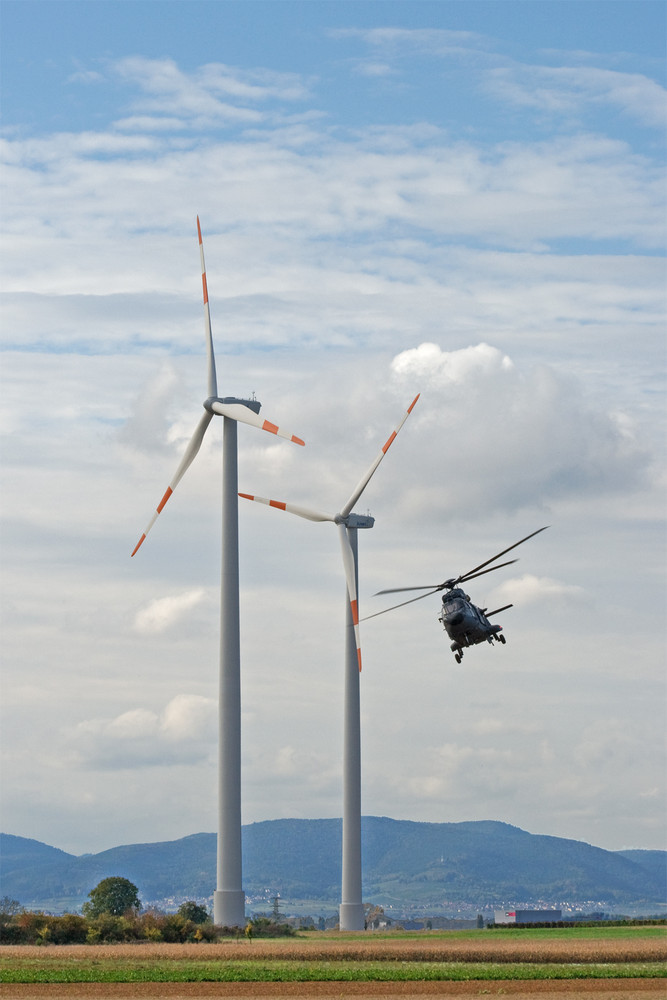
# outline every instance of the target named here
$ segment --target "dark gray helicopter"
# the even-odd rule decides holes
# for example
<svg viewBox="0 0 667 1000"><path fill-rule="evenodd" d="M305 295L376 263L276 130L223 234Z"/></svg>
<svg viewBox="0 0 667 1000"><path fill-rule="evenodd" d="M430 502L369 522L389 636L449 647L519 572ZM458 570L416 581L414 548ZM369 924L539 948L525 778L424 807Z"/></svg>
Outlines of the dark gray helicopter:
<svg viewBox="0 0 667 1000"><path fill-rule="evenodd" d="M452 642L450 647L458 664L462 661L464 648L486 641L492 644L494 640L503 644L505 640L501 625L490 623L489 618L513 606L509 604L490 612L473 605L469 596L458 585L469 580L512 564L518 560L514 559L494 566L489 565L519 545L543 531L550 526L545 526L525 537L466 573L437 585L395 588L381 591L375 596L412 590L425 589L429 592L367 617L371 618L422 599L442 590L446 591L442 598L442 609L438 617Z"/></svg>

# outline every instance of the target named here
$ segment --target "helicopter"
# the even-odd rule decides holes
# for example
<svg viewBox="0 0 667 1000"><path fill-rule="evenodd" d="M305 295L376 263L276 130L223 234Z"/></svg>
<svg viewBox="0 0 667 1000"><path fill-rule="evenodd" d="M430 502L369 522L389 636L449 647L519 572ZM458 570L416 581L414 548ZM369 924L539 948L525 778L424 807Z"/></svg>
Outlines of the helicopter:
<svg viewBox="0 0 667 1000"><path fill-rule="evenodd" d="M464 648L484 642L491 644L495 641L505 645L505 639L501 625L490 623L490 618L512 607L512 603L490 611L472 604L470 597L459 585L469 580L512 564L518 560L514 559L493 566L489 565L526 541L550 527L546 526L535 531L469 571L455 578L451 578L438 585L394 588L378 592L375 596L414 590L425 590L429 592L369 616L365 620L425 598L436 592L445 591L442 598L442 607L438 618L452 642L450 647L457 663L461 663Z"/></svg>

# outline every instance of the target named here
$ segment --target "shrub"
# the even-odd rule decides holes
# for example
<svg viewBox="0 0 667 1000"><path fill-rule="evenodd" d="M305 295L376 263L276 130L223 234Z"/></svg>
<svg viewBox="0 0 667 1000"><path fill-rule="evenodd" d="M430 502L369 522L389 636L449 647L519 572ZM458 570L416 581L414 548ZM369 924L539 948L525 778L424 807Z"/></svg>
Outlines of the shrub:
<svg viewBox="0 0 667 1000"><path fill-rule="evenodd" d="M48 921L48 926L50 933L50 939L54 944L85 943L87 939L88 927L88 923L84 917L74 914L65 914L58 917L50 917Z"/></svg>
<svg viewBox="0 0 667 1000"><path fill-rule="evenodd" d="M95 944L100 943L120 943L137 939L137 929L134 922L124 917L108 913L104 913L99 916L88 921L87 943Z"/></svg>
<svg viewBox="0 0 667 1000"><path fill-rule="evenodd" d="M187 920L177 913L166 917L162 932L164 941L170 943L183 943L194 940L194 935L197 925L191 920Z"/></svg>
<svg viewBox="0 0 667 1000"><path fill-rule="evenodd" d="M270 938L293 936L297 933L288 924L276 923L265 917L258 917L251 921L252 933L253 936Z"/></svg>

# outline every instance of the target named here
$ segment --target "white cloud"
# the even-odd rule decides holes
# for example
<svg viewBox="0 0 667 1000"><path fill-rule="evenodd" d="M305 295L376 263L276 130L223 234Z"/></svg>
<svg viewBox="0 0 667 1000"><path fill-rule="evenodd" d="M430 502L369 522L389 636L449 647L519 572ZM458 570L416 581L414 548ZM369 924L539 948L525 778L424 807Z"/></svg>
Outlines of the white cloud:
<svg viewBox="0 0 667 1000"><path fill-rule="evenodd" d="M145 708L130 709L111 719L95 719L79 723L65 732L66 745L70 753L85 768L106 770L118 768L135 770L145 768L192 764L215 753L217 702L213 699L191 694L178 694L159 712Z"/></svg>
<svg viewBox="0 0 667 1000"><path fill-rule="evenodd" d="M491 40L477 32L461 30L451 30L435 28L415 28L379 27L365 29L353 28L333 29L328 33L335 38L357 38L367 43L370 48L395 57L410 57L416 54L440 57L455 55L468 55L487 48L492 44Z"/></svg>
<svg viewBox="0 0 667 1000"><path fill-rule="evenodd" d="M582 587L572 584L566 584L549 578L539 577L525 573L522 577L506 581L494 589L493 596L493 603L504 603L509 600L517 607L528 605L537 602L547 603L551 607L556 602L566 603L590 602L590 598Z"/></svg>
<svg viewBox="0 0 667 1000"><path fill-rule="evenodd" d="M173 698L165 708L161 719L160 726L161 731L167 739L175 741L179 740L200 738L202 733L211 736L214 721L217 717L217 703L212 699L197 695L180 694Z"/></svg>
<svg viewBox="0 0 667 1000"><path fill-rule="evenodd" d="M134 55L109 64L110 71L126 82L138 86L142 94L132 101L132 110L137 113L128 118L116 119L116 128L137 129L141 122L144 128L163 130L171 128L197 130L217 125L232 124L256 125L265 120L265 115L255 109L254 105L275 101L288 102L302 101L308 94L308 86L297 74L273 72L265 69L245 71L218 63L207 64L188 74L171 59L150 59Z"/></svg>
<svg viewBox="0 0 667 1000"><path fill-rule="evenodd" d="M581 382L544 365L528 371L513 364L510 358L497 349L484 344L449 352L432 343L399 354L392 362L392 370L398 384L424 384L427 388L417 420L430 438L441 435L444 447L444 462L430 469L427 479L417 467L426 457L418 451L412 469L415 482L424 482L424 488L414 499L422 511L429 505L449 515L544 505L571 494L600 493L637 488L648 473L649 454L630 424L589 404Z"/></svg>
<svg viewBox="0 0 667 1000"><path fill-rule="evenodd" d="M151 600L147 605L139 610L135 617L134 626L137 631L144 634L150 634L163 632L179 624L193 608L201 602L205 593L203 589L199 588L180 594Z"/></svg>
<svg viewBox="0 0 667 1000"><path fill-rule="evenodd" d="M163 362L157 372L136 398L131 412L118 432L118 441L141 451L153 452L167 444L170 427L167 415L176 389L179 385L179 379L173 363Z"/></svg>
<svg viewBox="0 0 667 1000"><path fill-rule="evenodd" d="M660 84L643 75L587 66L523 66L514 64L489 70L488 87L494 96L522 106L534 108L540 115L555 114L581 117L592 105L604 106L621 112L643 125L663 130L667 105L667 93Z"/></svg>
<svg viewBox="0 0 667 1000"><path fill-rule="evenodd" d="M425 343L416 348L402 352L393 359L391 367L394 373L400 377L410 377L418 381L441 388L451 383L462 384L480 377L485 378L494 376L511 370L513 366L511 359L496 348L483 343L478 345L444 353L436 343Z"/></svg>
<svg viewBox="0 0 667 1000"><path fill-rule="evenodd" d="M374 76L374 67L380 67L383 77L405 71L416 56L438 58L448 62L457 59L460 73L472 64L478 67L479 75L471 78L473 88L482 90L494 100L536 110L540 118L555 115L581 120L591 109L605 108L618 111L644 126L665 130L666 90L658 82L643 74L583 64L599 58L599 54L561 51L546 53L549 58L565 63L557 66L522 63L503 55L497 40L475 32L436 29L375 28L338 30L331 33L333 37L361 39L372 52L372 56L358 61L359 72ZM383 56L383 62L378 62L377 55Z"/></svg>

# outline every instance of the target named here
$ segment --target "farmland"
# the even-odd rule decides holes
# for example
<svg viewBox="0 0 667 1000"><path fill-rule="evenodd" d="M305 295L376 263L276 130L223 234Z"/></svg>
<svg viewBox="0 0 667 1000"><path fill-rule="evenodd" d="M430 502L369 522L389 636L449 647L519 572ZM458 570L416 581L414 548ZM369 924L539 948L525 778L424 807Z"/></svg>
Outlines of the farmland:
<svg viewBox="0 0 667 1000"><path fill-rule="evenodd" d="M592 996L625 1000L666 994L667 938L664 927L622 927L541 930L407 934L306 934L296 939L239 941L176 945L160 944L36 946L4 946L0 950L3 971L0 995L25 1000L36 998L131 997L351 996L408 997L431 995L512 995L518 998Z"/></svg>

